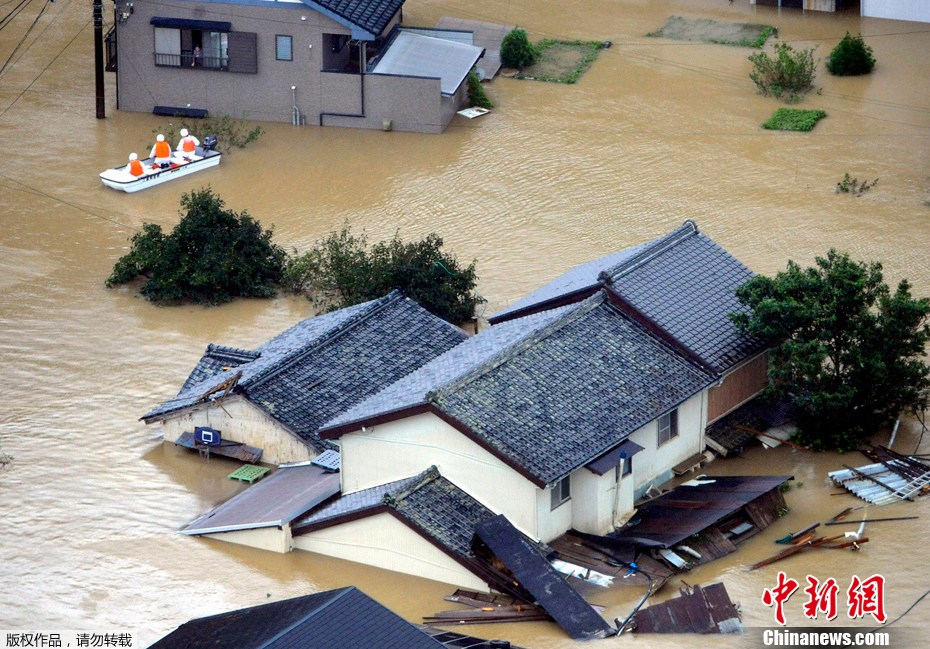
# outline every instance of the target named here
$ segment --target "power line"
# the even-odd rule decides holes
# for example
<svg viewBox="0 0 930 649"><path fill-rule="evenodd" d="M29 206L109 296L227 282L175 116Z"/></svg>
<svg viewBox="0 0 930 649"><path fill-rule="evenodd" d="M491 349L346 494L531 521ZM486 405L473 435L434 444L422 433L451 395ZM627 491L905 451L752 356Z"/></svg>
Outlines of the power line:
<svg viewBox="0 0 930 649"><path fill-rule="evenodd" d="M1 78L13 57L28 37L32 32L35 26L44 14L51 0L46 0L33 22L28 28L21 39L13 49L9 57L0 69L0 76Z"/></svg>

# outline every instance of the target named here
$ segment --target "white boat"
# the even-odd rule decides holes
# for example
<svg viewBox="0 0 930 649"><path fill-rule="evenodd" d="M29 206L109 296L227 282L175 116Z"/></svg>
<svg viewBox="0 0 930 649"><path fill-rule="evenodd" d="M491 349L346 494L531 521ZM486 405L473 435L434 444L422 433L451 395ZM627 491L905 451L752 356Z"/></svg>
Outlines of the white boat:
<svg viewBox="0 0 930 649"><path fill-rule="evenodd" d="M127 165L123 165L103 171L99 175L104 185L113 189L131 193L191 174L212 167L216 166L220 163L221 153L215 150L216 138L208 135L204 140L203 145L196 148L194 154L184 154L174 151L167 168L156 167L152 158L141 160L143 171L142 176L133 176L127 169Z"/></svg>

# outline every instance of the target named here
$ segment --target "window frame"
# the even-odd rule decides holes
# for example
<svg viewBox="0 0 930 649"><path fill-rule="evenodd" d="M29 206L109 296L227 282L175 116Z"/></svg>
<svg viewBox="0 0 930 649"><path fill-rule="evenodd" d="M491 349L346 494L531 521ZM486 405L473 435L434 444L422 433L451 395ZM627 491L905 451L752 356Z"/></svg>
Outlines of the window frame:
<svg viewBox="0 0 930 649"><path fill-rule="evenodd" d="M293 36L284 34L275 34L275 61L293 61L294 57ZM287 39L289 58L283 58L279 57L279 39Z"/></svg>
<svg viewBox="0 0 930 649"><path fill-rule="evenodd" d="M551 511L553 511L565 503L571 500L571 486L570 475L567 475L554 485L551 491Z"/></svg>
<svg viewBox="0 0 930 649"><path fill-rule="evenodd" d="M661 416L657 420L657 446L660 447L679 436L678 415L678 410L677 408Z"/></svg>

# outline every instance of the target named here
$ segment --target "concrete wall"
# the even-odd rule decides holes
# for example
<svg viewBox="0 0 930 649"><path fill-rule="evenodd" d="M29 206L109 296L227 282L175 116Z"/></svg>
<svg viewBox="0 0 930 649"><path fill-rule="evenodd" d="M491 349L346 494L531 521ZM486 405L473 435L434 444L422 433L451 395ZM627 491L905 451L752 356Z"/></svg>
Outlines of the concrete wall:
<svg viewBox="0 0 930 649"><path fill-rule="evenodd" d="M318 454L287 428L267 415L264 411L239 395L231 395L223 400L222 407L213 402L203 404L170 416L162 424L165 441L174 442L185 431L193 432L195 426L208 426L221 431L221 438L263 449L262 462L277 464L312 460Z"/></svg>
<svg viewBox="0 0 930 649"><path fill-rule="evenodd" d="M612 531L617 487L614 471L609 471L600 477L587 469L582 469L573 474L572 487L572 527L583 532L602 535ZM619 518L632 510L634 499L634 476L630 474L621 478L619 486L619 499L616 504L616 513Z"/></svg>
<svg viewBox="0 0 930 649"><path fill-rule="evenodd" d="M350 30L299 2L254 0L248 4L201 2L174 3L164 0L135 3L133 15L118 29L118 61L117 86L120 110L151 112L156 105L206 109L213 115L223 114L263 121L291 122L294 97L291 87L296 85L296 103L307 125L319 125L322 112L361 114L360 86L364 83L364 118L324 117L323 125L382 129L384 119L392 120L394 130L440 133L463 102L464 89L451 98L442 98L438 79L375 75L346 75L320 72L337 60L326 50L330 45L329 34L350 34ZM232 31L257 33L257 74L237 73L202 68L154 66L154 29L149 20L154 16L187 19L230 22ZM275 60L275 35L291 35L293 61Z"/></svg>
<svg viewBox="0 0 930 649"><path fill-rule="evenodd" d="M896 0L892 2L885 0L861 0L861 16L920 22L930 22L930 3L926 0Z"/></svg>
<svg viewBox="0 0 930 649"><path fill-rule="evenodd" d="M272 527L207 534L202 536L222 541L282 553L286 553L292 549L292 545L289 526L284 528Z"/></svg>
<svg viewBox="0 0 930 649"><path fill-rule="evenodd" d="M444 552L388 513L381 513L376 515L294 537L295 548L442 582L474 590L485 591L489 586Z"/></svg>

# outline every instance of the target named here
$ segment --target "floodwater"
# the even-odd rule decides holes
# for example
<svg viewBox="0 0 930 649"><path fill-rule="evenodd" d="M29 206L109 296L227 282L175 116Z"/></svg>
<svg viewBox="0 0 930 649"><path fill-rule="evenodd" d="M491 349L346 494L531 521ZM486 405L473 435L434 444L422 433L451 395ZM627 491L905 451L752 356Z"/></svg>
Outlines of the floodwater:
<svg viewBox="0 0 930 649"><path fill-rule="evenodd" d="M139 424L137 417L176 390L209 341L252 348L311 312L301 298L242 301L219 308L155 308L127 289L107 290L102 283L144 220L172 227L181 194L209 183L229 204L275 226L279 243L300 249L346 222L377 240L398 231L407 239L437 231L462 260L476 259L488 315L575 264L663 234L689 218L758 273L774 273L790 258L806 264L833 246L884 264L889 281L908 277L918 295L930 295L930 25L754 7L745 0L577 0L572 2L408 0L406 22L431 26L444 15L522 25L533 38L608 39L614 42L576 86L563 86L498 78L487 88L498 108L473 122L460 118L441 136L271 125L258 143L226 157L220 168L130 196L105 189L95 175L147 147L159 118L115 111L112 74L107 74L107 120L95 120L90 7L77 0L55 1L23 40L43 2L32 0L0 32L0 60L11 59L0 77L0 131L5 152L0 167L0 269L0 450L15 458L0 474L1 545L0 629L130 629L145 646L191 618L353 583L411 621L445 608L449 586L298 552L282 555L176 535L177 528L242 488L225 477L232 465L163 446L158 431ZM885 575L888 618L899 615L930 587L925 540L930 532L928 503L898 505L870 512L870 517L920 515L918 520L873 524L861 553L819 550L753 573L744 567L779 550L770 540L859 503L826 485L826 471L863 458L805 454L783 447L709 465L708 474L791 473L803 484L786 493L791 513L732 556L685 576L690 584L723 580L750 627L773 626L773 614L759 599L781 568L803 584L804 575L838 579L842 598L852 576ZM646 38L671 15L774 24L783 39L825 56L846 30L865 35L879 63L867 78L831 78L819 65L816 92L801 104L829 113L811 134L767 132L759 127L781 103L755 94L745 48ZM536 649L578 647L552 624L532 623L469 629ZM603 641L604 646L761 646L755 639L621 638ZM899 648L925 646L917 627L930 608L927 599L893 628ZM611 619L625 616L641 593L625 589L593 597ZM844 172L880 183L860 198L833 193ZM919 441L919 425L907 421L894 448L910 452ZM800 594L788 603L789 623L802 624ZM851 624L842 612L826 629Z"/></svg>

